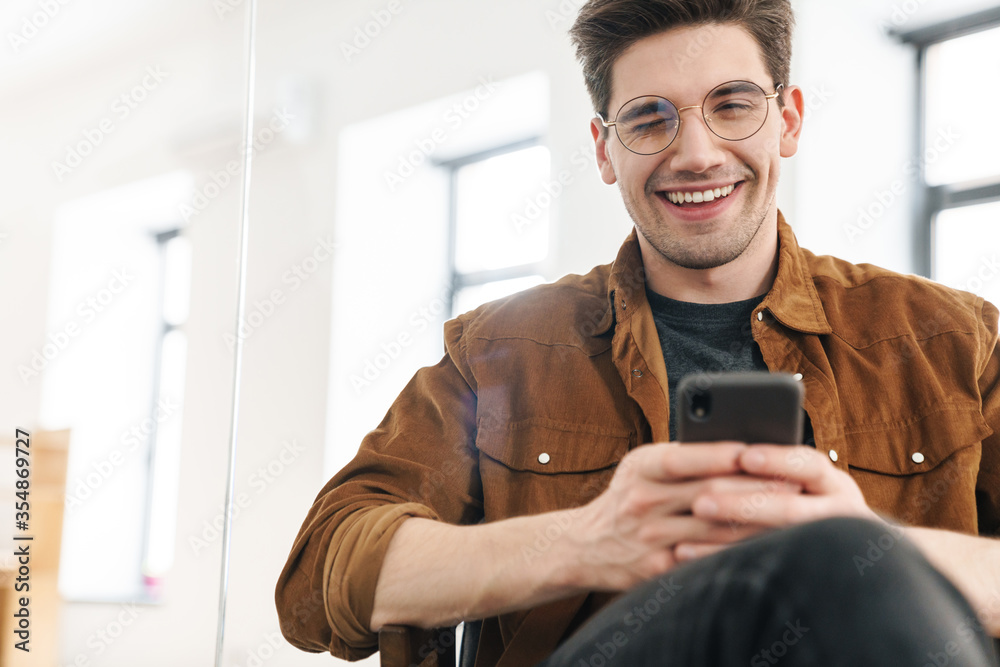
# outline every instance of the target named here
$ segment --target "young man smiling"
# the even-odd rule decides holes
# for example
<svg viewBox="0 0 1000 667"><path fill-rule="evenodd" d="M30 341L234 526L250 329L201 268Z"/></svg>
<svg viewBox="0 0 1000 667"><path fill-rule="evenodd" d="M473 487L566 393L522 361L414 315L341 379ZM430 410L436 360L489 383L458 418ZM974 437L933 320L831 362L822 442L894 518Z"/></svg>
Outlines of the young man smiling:
<svg viewBox="0 0 1000 667"><path fill-rule="evenodd" d="M636 228L613 263L482 307L446 325L446 356L437 366L419 371L351 463L323 488L299 534L275 594L286 638L302 648L358 659L376 649L375 632L389 623L433 627L484 618L476 665L735 664L918 664L944 656L948 664L989 665L989 634L1000 637L1000 542L976 534L1000 531L1000 373L996 309L977 298L918 279L814 255L799 248L775 201L781 158L794 155L802 126L803 94L788 81L792 17L788 0L593 0L584 5L572 32L597 114L591 125L602 179L618 186ZM751 369L792 372L805 383L810 432L806 447L727 443L677 446L671 408L677 380L686 373ZM303 611L298 599L323 599Z"/></svg>
<svg viewBox="0 0 1000 667"><path fill-rule="evenodd" d="M671 144L650 155L640 155L626 148L614 135L622 130L607 133L599 116L592 124L601 176L607 184L617 183L626 207L636 226L649 289L682 302L723 303L745 300L768 292L777 271L777 213L776 194L781 158L795 155L803 110L802 91L772 81L755 40L743 27L733 24L707 27L680 28L646 38L630 47L613 64L610 109L621 109L627 102L657 93L677 102L679 125ZM723 102L709 100L708 93L718 85L731 81L747 81L777 95L773 102L763 98L762 126L750 136L737 141L724 140L713 132L702 116L711 112L703 102L716 106ZM675 204L671 198L685 194L687 203ZM694 59L685 56L701 48L704 52ZM683 63L682 67L663 67L663 63ZM710 40L713 47L704 50L701 45ZM741 97L734 97L732 104L744 102Z"/></svg>

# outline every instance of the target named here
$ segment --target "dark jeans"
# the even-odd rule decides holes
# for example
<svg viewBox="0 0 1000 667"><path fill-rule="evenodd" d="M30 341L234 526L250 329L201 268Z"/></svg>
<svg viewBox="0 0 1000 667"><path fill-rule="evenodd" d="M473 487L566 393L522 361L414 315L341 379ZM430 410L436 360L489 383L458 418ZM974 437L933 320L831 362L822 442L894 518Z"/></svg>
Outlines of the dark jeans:
<svg viewBox="0 0 1000 667"><path fill-rule="evenodd" d="M992 667L997 664L996 644L986 636L967 600L910 544L880 524L841 517L774 532L678 568L627 593L593 617L538 667L682 666L821 666Z"/></svg>

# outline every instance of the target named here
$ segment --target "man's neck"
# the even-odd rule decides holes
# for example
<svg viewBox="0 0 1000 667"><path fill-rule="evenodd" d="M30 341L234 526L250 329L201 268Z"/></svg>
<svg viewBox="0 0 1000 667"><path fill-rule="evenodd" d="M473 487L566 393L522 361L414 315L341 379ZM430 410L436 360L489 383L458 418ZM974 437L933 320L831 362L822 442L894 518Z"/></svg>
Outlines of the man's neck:
<svg viewBox="0 0 1000 667"><path fill-rule="evenodd" d="M638 238L645 269L647 286L656 293L680 301L709 304L743 301L765 294L769 291L776 277L778 265L778 240L776 222L772 225L763 227L744 252L735 260L725 265L709 269L690 269L679 266L666 259L639 233Z"/></svg>

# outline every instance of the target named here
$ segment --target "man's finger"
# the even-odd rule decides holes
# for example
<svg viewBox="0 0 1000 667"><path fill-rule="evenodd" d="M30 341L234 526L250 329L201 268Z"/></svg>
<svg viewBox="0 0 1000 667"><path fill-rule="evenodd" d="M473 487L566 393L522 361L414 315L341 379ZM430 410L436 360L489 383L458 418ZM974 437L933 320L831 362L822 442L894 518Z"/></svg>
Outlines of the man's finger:
<svg viewBox="0 0 1000 667"><path fill-rule="evenodd" d="M623 462L631 460L629 464L636 465L638 470L643 476L656 481L676 481L696 478L740 473L739 456L747 447L745 443L725 442L689 444L663 443L647 445L636 448Z"/></svg>
<svg viewBox="0 0 1000 667"><path fill-rule="evenodd" d="M670 547L677 543L728 544L742 540L762 532L762 526L712 521L693 516L687 515L666 517L648 521L640 530L640 539L644 544Z"/></svg>
<svg viewBox="0 0 1000 667"><path fill-rule="evenodd" d="M860 493L845 493L840 494L820 495L778 493L757 498L739 494L717 494L700 496L693 501L692 508L693 515L704 519L753 526L778 528L836 516L855 516L872 519L878 518L866 505Z"/></svg>
<svg viewBox="0 0 1000 667"><path fill-rule="evenodd" d="M802 446L772 445L752 445L740 454L739 463L742 470L749 474L800 484L806 494L827 494L840 490L839 476L827 457L810 447Z"/></svg>
<svg viewBox="0 0 1000 667"><path fill-rule="evenodd" d="M712 555L728 548L731 544L713 544L691 543L680 543L675 546L674 551L674 557L678 564Z"/></svg>
<svg viewBox="0 0 1000 667"><path fill-rule="evenodd" d="M707 495L725 494L755 497L777 493L798 494L802 490L800 485L742 475L672 482L664 482L640 478L629 482L627 492L622 495L617 508L626 515L636 517L648 515L663 517L680 514L688 514L692 512L692 504L697 497Z"/></svg>

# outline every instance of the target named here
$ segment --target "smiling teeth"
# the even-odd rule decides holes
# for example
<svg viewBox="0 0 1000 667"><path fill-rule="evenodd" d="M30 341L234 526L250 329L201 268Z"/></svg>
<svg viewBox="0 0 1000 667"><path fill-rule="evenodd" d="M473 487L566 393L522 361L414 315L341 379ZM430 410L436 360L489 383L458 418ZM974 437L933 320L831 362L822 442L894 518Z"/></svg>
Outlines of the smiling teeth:
<svg viewBox="0 0 1000 667"><path fill-rule="evenodd" d="M726 197L733 192L735 188L735 184L720 188L716 188L712 190L693 192L667 192L667 197L671 202L676 204L689 203L697 203L710 202L718 198Z"/></svg>

